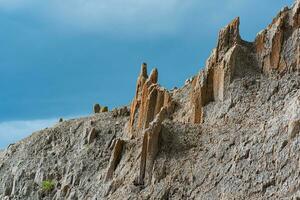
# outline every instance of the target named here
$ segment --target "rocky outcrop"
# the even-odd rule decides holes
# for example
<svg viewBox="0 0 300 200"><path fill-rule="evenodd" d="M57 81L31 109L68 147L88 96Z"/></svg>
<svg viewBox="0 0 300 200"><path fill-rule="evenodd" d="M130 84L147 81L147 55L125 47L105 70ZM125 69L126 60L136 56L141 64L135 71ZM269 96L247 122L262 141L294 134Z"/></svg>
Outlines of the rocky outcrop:
<svg viewBox="0 0 300 200"><path fill-rule="evenodd" d="M164 120L171 115L174 110L175 105L171 98L171 96L167 90L158 86L158 73L157 68L153 69L149 77L147 74L147 66L144 62L141 67L141 72L137 81L136 93L131 105L129 122L127 124L127 130L129 133L131 139L138 138L142 138L141 154L140 159L139 174L135 181L136 184L141 185L145 184L145 176L148 181L147 182L151 181L153 164L154 161L159 148L159 138ZM119 163L121 151L121 147L124 143L120 143L118 147L116 143L111 159L111 160L106 177L106 180L111 179L113 172L116 167L117 159ZM118 141L122 141L119 138Z"/></svg>
<svg viewBox="0 0 300 200"><path fill-rule="evenodd" d="M141 103L142 90L145 83L148 78L147 69L147 64L145 63L143 63L141 67L141 72L138 78L137 83L135 96L131 104L130 111L130 119L128 127L128 130L131 134L133 131L134 125L136 120L136 116Z"/></svg>
<svg viewBox="0 0 300 200"><path fill-rule="evenodd" d="M239 33L239 18L234 19L231 23L220 31L217 45L207 62L205 67L193 81L192 85L191 100L190 100L192 112L189 120L194 123L203 123L204 120L203 107L212 101L223 101L226 97L229 86L234 79L238 77L242 78L250 74L261 73L268 76L275 72L282 75L287 72L294 71L299 71L300 57L300 40L299 17L300 4L297 0L292 8L284 8L268 27L258 35L254 42L247 42L242 40Z"/></svg>
<svg viewBox="0 0 300 200"><path fill-rule="evenodd" d="M125 106L124 107L113 109L115 110L112 110L114 118L115 117L121 117L128 116L130 115L130 111L127 106Z"/></svg>
<svg viewBox="0 0 300 200"><path fill-rule="evenodd" d="M149 127L149 125L154 119L156 115L160 112L162 108L170 104L172 100L169 92L165 89L159 86L157 82L158 80L158 73L157 68L153 69L149 77L148 78L147 71L147 66L144 62L141 68L141 72L138 78L136 90L136 94L133 101L131 105L130 120L127 128L130 136L132 137L136 137L138 133L145 129Z"/></svg>
<svg viewBox="0 0 300 200"><path fill-rule="evenodd" d="M99 104L95 104L93 108L94 113L97 114L95 113L100 113L101 109L101 106Z"/></svg>
<svg viewBox="0 0 300 200"><path fill-rule="evenodd" d="M146 183L150 183L152 178L152 174L153 166L154 161L159 149L159 140L163 121L171 115L174 109L174 105L175 104L171 103L166 106L162 108L153 121L150 123L148 128L144 130L143 135L143 141L141 153L139 172L139 174L136 181L137 184L141 185L145 184L145 177L146 179Z"/></svg>
<svg viewBox="0 0 300 200"><path fill-rule="evenodd" d="M157 82L158 80L158 73L157 68L153 69L149 77L147 74L147 66L144 62L141 68L141 72L138 78L136 92L134 99L131 105L130 117L127 126L127 130L129 133L131 141L135 138L140 138L142 141L141 149L139 150L141 153L140 159L139 174L135 181L135 184L142 185L151 181L153 164L159 148L159 139L163 121L172 114L175 108L175 105L169 93L166 89L160 87ZM120 159L122 143L117 146L116 142L106 177L106 180L111 180L113 172ZM120 138L118 141L122 141Z"/></svg>
<svg viewBox="0 0 300 200"><path fill-rule="evenodd" d="M253 47L252 44L242 40L239 33L239 26L240 22L239 18L235 18L230 24L220 31L217 46L208 60L205 69L199 73L199 74L192 82L191 102L192 114L190 120L194 123L203 123L203 107L212 101L223 101L226 95L227 89L234 78L244 76L247 74L251 74L256 73L257 69L254 57Z"/></svg>
<svg viewBox="0 0 300 200"><path fill-rule="evenodd" d="M281 73L285 73L288 71L299 71L300 47L300 31L299 29L300 25L299 21L300 11L300 4L297 0L292 8L286 7L282 10L268 27L268 28L259 33L254 43L260 67L265 74L269 74L273 72Z"/></svg>

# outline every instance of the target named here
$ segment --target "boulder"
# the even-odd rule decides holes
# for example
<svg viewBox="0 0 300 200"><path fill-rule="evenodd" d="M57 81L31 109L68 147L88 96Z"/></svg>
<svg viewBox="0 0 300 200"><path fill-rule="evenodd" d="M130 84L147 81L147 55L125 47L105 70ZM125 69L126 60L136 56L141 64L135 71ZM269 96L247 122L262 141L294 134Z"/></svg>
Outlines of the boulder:
<svg viewBox="0 0 300 200"><path fill-rule="evenodd" d="M90 144L94 142L97 137L97 132L95 128L93 128L89 131L88 136L88 144Z"/></svg>
<svg viewBox="0 0 300 200"><path fill-rule="evenodd" d="M98 113L100 113L101 109L101 106L99 104L95 104L93 108L95 114Z"/></svg>
<svg viewBox="0 0 300 200"><path fill-rule="evenodd" d="M292 139L296 137L300 132L300 118L299 120L295 120L290 122L288 126L288 133L289 139Z"/></svg>

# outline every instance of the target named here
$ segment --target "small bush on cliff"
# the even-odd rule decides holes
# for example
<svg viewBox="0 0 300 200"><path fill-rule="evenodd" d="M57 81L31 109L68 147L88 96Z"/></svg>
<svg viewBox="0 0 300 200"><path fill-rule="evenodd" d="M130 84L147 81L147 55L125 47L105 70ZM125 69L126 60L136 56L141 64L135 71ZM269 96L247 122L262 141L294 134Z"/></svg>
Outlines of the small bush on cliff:
<svg viewBox="0 0 300 200"><path fill-rule="evenodd" d="M101 112L108 112L108 107L106 106L104 107L102 107Z"/></svg>
<svg viewBox="0 0 300 200"><path fill-rule="evenodd" d="M43 191L48 192L53 190L55 186L55 183L51 180L46 180L42 182L42 187Z"/></svg>

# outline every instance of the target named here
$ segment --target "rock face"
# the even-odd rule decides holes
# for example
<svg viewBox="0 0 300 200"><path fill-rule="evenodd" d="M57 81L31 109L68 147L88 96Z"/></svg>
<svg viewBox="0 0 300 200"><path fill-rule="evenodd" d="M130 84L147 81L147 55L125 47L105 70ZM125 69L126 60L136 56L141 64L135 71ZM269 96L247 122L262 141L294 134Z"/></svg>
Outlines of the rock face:
<svg viewBox="0 0 300 200"><path fill-rule="evenodd" d="M145 183L145 178L147 179L147 183L150 183L152 178L153 163L154 163L156 156L159 150L159 144L160 134L163 126L162 124L165 119L172 114L172 113L174 109L174 106L171 102L171 104L164 106L155 117L155 118L150 124L148 128L144 130L143 135L143 141L141 154L140 165L139 175L137 180L137 184L142 185Z"/></svg>
<svg viewBox="0 0 300 200"><path fill-rule="evenodd" d="M196 123L203 123L204 119L203 112L203 107L212 101L223 101L228 96L227 92L229 86L235 78L241 78L252 74L253 76L258 73L262 73L268 76L274 72L282 75L282 74L293 71L299 71L300 49L299 9L299 1L296 1L292 8L284 8L268 27L268 28L258 34L254 42L247 42L242 40L239 33L239 18L234 19L230 24L220 31L217 46L208 60L205 69L193 80L193 89L191 93L191 101L192 113L189 121Z"/></svg>
<svg viewBox="0 0 300 200"><path fill-rule="evenodd" d="M115 109L111 112L113 112L113 116L116 117L129 116L130 114L130 110L126 107L128 106L123 106L125 107L122 107L118 109Z"/></svg>
<svg viewBox="0 0 300 200"><path fill-rule="evenodd" d="M231 23L220 31L217 46L207 61L205 68L196 76L187 80L183 87L169 91L158 84L158 72L155 68L148 77L147 65L143 62L137 82L135 95L131 105L105 112L96 108L98 114L83 118L63 121L50 128L34 133L29 137L0 151L0 199L65 199L69 200L78 199L247 199L300 199L299 185L300 163L300 112L299 39L300 1L297 0L292 8L284 8L266 29L258 34L254 42L245 42L239 34L239 18L234 19ZM53 190L45 191L43 184L46 180L54 184Z"/></svg>
<svg viewBox="0 0 300 200"><path fill-rule="evenodd" d="M130 113L129 130L128 130L130 133L133 132L133 127L136 119L135 118L137 114L139 108L141 104L142 93L143 87L145 83L148 78L147 69L147 64L145 63L143 63L141 67L141 72L138 78L137 82L136 93L134 99L131 104Z"/></svg>
<svg viewBox="0 0 300 200"><path fill-rule="evenodd" d="M133 101L131 105L130 120L129 119L127 130L130 138L142 138L142 145L140 150L141 154L139 170L139 174L135 180L135 184L140 185L144 185L145 183L144 179L147 174L147 184L151 181L152 176L153 164L157 153L159 148L159 140L163 121L172 114L175 106L168 91L158 85L158 72L156 68L153 69L149 77L148 78L147 71L147 66L144 62L141 67L141 72L138 78L137 82L136 93ZM111 159L117 156L113 154ZM111 167L109 167L108 172L110 172Z"/></svg>
<svg viewBox="0 0 300 200"><path fill-rule="evenodd" d="M296 1L294 7L290 9L287 7L282 10L268 27L268 28L263 31L259 33L255 41L255 46L258 60L260 68L262 69L264 73L268 74L274 71L281 73L285 73L288 71L299 71L300 47L300 33L299 29L300 25L299 20L299 16L300 10L299 1Z"/></svg>
<svg viewBox="0 0 300 200"><path fill-rule="evenodd" d="M239 33L239 18L235 18L230 24L220 31L217 47L213 52L206 64L205 69L192 81L193 89L191 96L191 104L192 110L191 122L196 123L201 123L204 121L203 116L203 107L212 101L224 101L229 86L234 78L242 77L248 74L256 73L257 67L255 60L253 46L252 44L242 40Z"/></svg>
<svg viewBox="0 0 300 200"><path fill-rule="evenodd" d="M152 71L148 79L147 70L147 64L143 63L141 68L141 72L138 78L136 90L136 94L133 101L131 105L130 118L128 129L129 134L134 138L137 134L142 132L138 130L143 130L149 127L149 125L154 119L156 115L160 112L162 108L167 106L172 103L171 97L169 93L166 89L162 88L157 84L158 78L158 72L156 68L152 70Z"/></svg>

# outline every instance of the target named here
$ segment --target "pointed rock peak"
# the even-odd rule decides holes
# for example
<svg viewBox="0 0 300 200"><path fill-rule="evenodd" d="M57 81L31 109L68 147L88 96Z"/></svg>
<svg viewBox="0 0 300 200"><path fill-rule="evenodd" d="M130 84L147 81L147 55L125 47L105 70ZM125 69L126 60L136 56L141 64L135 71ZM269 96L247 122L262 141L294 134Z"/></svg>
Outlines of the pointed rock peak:
<svg viewBox="0 0 300 200"><path fill-rule="evenodd" d="M217 47L217 58L220 57L222 57L228 50L230 48L241 41L240 33L239 32L240 19L241 18L237 17L229 24L219 32L219 35Z"/></svg>
<svg viewBox="0 0 300 200"><path fill-rule="evenodd" d="M298 28L300 25L300 0L296 0L293 7L293 20L294 20L293 24L294 28Z"/></svg>
<svg viewBox="0 0 300 200"><path fill-rule="evenodd" d="M157 83L158 79L158 72L157 68L154 68L151 72L151 73L149 78L152 83Z"/></svg>
<svg viewBox="0 0 300 200"><path fill-rule="evenodd" d="M146 80L148 78L147 69L147 65L144 61L144 63L142 63L141 68L140 76L144 77Z"/></svg>
<svg viewBox="0 0 300 200"><path fill-rule="evenodd" d="M232 20L228 26L235 27L235 29L239 29L240 21L240 17L236 17L236 18Z"/></svg>
<svg viewBox="0 0 300 200"><path fill-rule="evenodd" d="M234 40L236 40L240 39L239 27L240 23L240 18L238 17L236 18L230 22L227 26L220 31L220 33L219 37L226 36L228 36Z"/></svg>

